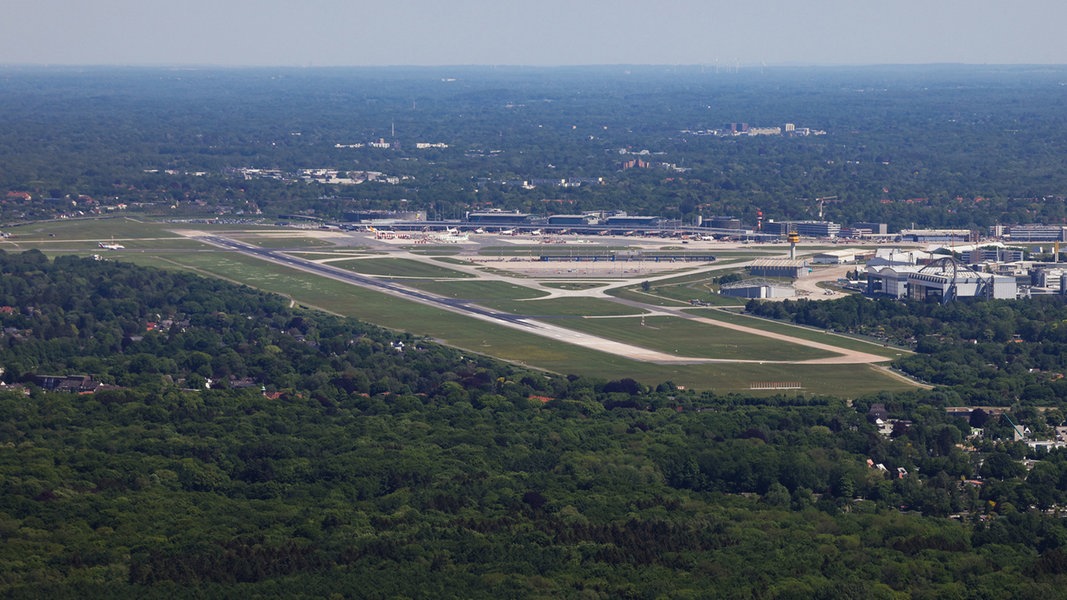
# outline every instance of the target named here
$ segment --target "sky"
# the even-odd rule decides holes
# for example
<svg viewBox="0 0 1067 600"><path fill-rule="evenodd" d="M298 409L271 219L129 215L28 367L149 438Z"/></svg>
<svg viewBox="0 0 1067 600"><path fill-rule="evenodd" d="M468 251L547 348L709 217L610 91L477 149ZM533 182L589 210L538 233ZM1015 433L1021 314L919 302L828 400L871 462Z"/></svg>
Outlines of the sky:
<svg viewBox="0 0 1067 600"><path fill-rule="evenodd" d="M850 65L956 63L983 64L1067 64L1067 44L1062 31L1067 19L1067 1L1050 0L335 0L4 0L0 29L0 65L150 65L263 66L524 65L538 66L644 64L669 65Z"/></svg>

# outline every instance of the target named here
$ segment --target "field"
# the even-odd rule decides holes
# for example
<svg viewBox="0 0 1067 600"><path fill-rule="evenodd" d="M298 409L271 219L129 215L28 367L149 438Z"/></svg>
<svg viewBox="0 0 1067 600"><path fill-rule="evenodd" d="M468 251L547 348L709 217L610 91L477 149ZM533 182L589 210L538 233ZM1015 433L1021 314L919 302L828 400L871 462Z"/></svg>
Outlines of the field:
<svg viewBox="0 0 1067 600"><path fill-rule="evenodd" d="M297 303L427 337L471 351L559 373L576 373L604 379L633 378L652 385L665 381L690 388L765 394L790 392L748 391L752 385L769 382L801 382L802 393L831 394L851 397L876 391L913 389L914 385L876 366L769 363L774 360L801 360L826 356L827 352L673 317L646 316L643 327L638 315L647 314L647 309L623 305L601 296L603 287L626 283L638 289L611 290L611 294L652 305L681 307L692 289L708 279L708 274L682 275L655 283L655 287L679 299L657 297L642 293L637 285L646 274L613 272L613 277L590 283L587 275L559 276L547 281L534 270L503 281L495 268L479 266L480 277L444 265L471 266L470 259L417 257L398 249L384 249L391 255L329 262L335 266L383 277L445 297L468 300L494 310L534 316L540 320L655 350L698 358L719 358L758 361L705 364L664 364L636 361L619 355L586 348L312 274L229 251L223 251L171 232L168 224L140 223L124 219L48 223L12 228L13 237L3 241L8 252L37 247L49 253L99 254L110 260L123 260L154 267L188 270L241 283L285 295ZM788 335L878 353L870 344L817 332L705 310L699 315L723 320L742 319L748 327L787 330ZM321 242L308 243L298 254L314 260L343 256L344 248L367 255L384 251L349 238L333 253L320 252ZM276 230L248 228L243 236L231 235L233 226L219 234L255 241L268 237L286 245L304 240L304 232L279 235ZM97 241L113 239L128 249L104 252L97 248ZM898 351L889 348L881 354L894 357ZM200 231L225 229L198 225ZM553 268L524 262L524 267ZM611 316L619 318L578 318L584 316ZM492 256L500 251L493 247L487 254ZM489 265L511 266L506 261Z"/></svg>
<svg viewBox="0 0 1067 600"><path fill-rule="evenodd" d="M441 296L472 301L485 306L491 306L495 302L538 298L547 295L547 293L504 281L486 280L442 281L423 279L412 279L402 283L410 287L428 291Z"/></svg>
<svg viewBox="0 0 1067 600"><path fill-rule="evenodd" d="M820 342L825 342L830 335L826 331L753 317L740 315L724 310L693 309L686 312L715 320L742 325L750 328L789 335L793 337ZM832 338L832 343L840 348L859 351L884 356L890 359L894 359L911 351L887 346L870 341L844 336L837 335Z"/></svg>
<svg viewBox="0 0 1067 600"><path fill-rule="evenodd" d="M643 317L576 319L560 323L565 327L640 346L686 356L705 358L766 361L795 361L829 357L833 355L829 352L787 343L770 338L668 316Z"/></svg>
<svg viewBox="0 0 1067 600"><path fill-rule="evenodd" d="M329 263L337 267L363 274L393 277L431 278L469 278L474 276L441 266L437 266L424 262L398 258L370 258L368 259L355 259L348 261L340 260Z"/></svg>

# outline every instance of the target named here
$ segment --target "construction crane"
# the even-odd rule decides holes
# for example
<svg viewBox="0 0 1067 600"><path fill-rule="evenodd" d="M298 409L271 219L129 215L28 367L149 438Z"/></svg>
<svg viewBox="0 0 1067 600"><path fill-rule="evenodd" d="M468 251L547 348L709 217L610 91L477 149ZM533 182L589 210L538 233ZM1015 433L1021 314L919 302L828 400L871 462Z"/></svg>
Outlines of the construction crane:
<svg viewBox="0 0 1067 600"><path fill-rule="evenodd" d="M1019 437L1021 439L1025 439L1025 434L1022 428L1021 428L1011 419L1009 415L1005 412L1002 416L1004 416L1012 426L1015 432Z"/></svg>
<svg viewBox="0 0 1067 600"><path fill-rule="evenodd" d="M824 212L823 210L825 201L831 200L835 200L839 197L835 195L833 196L819 197L814 200L818 203L818 216L819 220L823 219Z"/></svg>

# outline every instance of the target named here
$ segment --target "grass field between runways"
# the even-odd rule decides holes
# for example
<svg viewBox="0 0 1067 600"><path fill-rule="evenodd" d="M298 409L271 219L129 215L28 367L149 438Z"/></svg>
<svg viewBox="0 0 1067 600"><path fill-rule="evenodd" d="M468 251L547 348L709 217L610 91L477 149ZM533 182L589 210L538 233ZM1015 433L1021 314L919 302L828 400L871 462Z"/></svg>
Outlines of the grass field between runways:
<svg viewBox="0 0 1067 600"><path fill-rule="evenodd" d="M117 259L189 270L247 284L263 290L283 294L302 304L394 329L432 338L459 348L562 374L577 374L610 380L629 377L650 385L668 381L694 389L706 389L724 392L733 391L765 395L773 392L750 392L752 382L775 381L801 381L804 393L835 394L853 397L867 393L914 389L913 385L865 365L799 365L775 363L663 364L647 363L558 341L286 267L238 254L220 253L170 254L164 259L147 255L115 255ZM595 319L574 319L574 322L587 322Z"/></svg>
<svg viewBox="0 0 1067 600"><path fill-rule="evenodd" d="M669 316L584 319L555 323L568 328L646 348L686 357L764 361L794 361L832 357L833 353L823 350L792 344L766 337Z"/></svg>

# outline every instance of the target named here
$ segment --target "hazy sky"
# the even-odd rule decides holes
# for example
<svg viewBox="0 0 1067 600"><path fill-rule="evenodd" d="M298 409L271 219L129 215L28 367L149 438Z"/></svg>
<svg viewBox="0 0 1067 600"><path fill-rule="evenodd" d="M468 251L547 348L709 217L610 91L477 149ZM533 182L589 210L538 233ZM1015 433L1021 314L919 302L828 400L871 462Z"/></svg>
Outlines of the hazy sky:
<svg viewBox="0 0 1067 600"><path fill-rule="evenodd" d="M1067 21L1067 1L1051 0L489 0L4 0L0 18L0 64L243 65L313 66L510 64L515 65L635 64L866 64L958 62L967 63L1067 63L1067 43L1062 32Z"/></svg>

